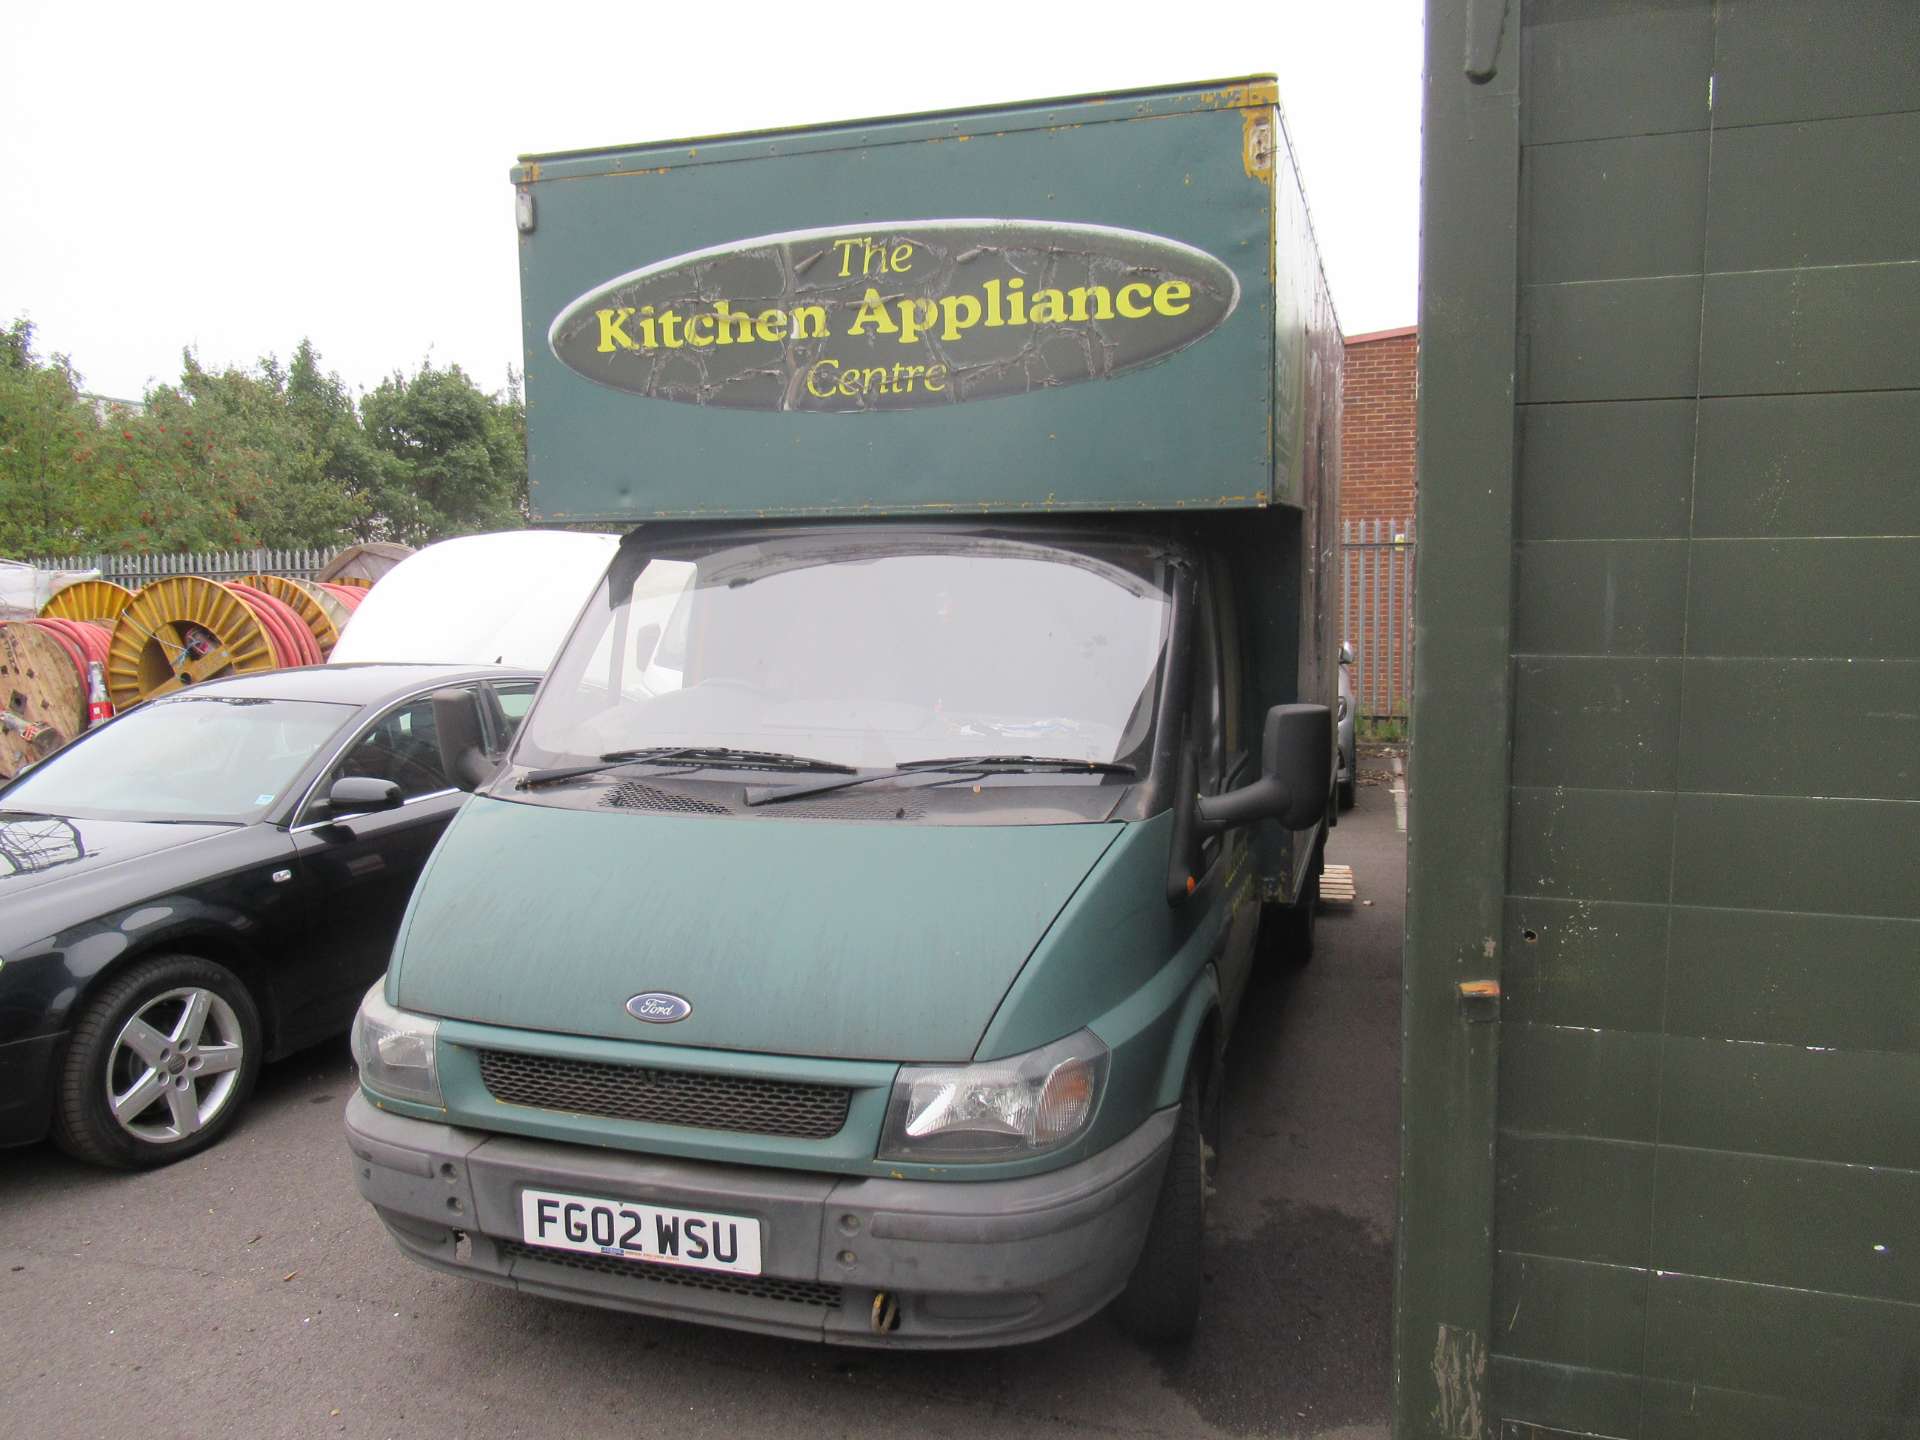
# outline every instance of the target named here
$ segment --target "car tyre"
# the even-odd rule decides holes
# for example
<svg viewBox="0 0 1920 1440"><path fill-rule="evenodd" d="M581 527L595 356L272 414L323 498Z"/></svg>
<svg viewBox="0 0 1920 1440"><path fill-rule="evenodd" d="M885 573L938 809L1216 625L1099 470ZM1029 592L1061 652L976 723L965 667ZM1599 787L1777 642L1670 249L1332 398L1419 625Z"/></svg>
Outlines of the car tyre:
<svg viewBox="0 0 1920 1440"><path fill-rule="evenodd" d="M1355 767L1349 764L1347 778L1338 783L1338 806L1341 811L1351 810L1355 805L1357 796L1356 787Z"/></svg>
<svg viewBox="0 0 1920 1440"><path fill-rule="evenodd" d="M1204 1282L1203 1251L1207 1191L1207 1150L1202 1124L1202 1103L1197 1067L1188 1072L1168 1161L1142 1253L1114 1308L1122 1329L1139 1341L1158 1344L1181 1343L1191 1338L1197 1326Z"/></svg>
<svg viewBox="0 0 1920 1440"><path fill-rule="evenodd" d="M191 955L161 955L141 961L115 977L87 1002L72 1032L57 1080L51 1134L56 1144L77 1159L112 1168L137 1170L176 1162L212 1145L229 1130L252 1090L259 1068L264 1035L257 1007L241 980L224 967Z"/></svg>

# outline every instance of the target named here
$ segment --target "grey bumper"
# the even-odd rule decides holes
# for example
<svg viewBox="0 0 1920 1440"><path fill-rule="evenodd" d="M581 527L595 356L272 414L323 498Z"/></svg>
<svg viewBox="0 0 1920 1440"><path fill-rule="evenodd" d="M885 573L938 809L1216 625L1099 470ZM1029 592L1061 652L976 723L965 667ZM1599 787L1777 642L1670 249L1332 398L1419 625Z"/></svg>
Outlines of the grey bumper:
<svg viewBox="0 0 1920 1440"><path fill-rule="evenodd" d="M1178 1112L1169 1108L1102 1153L1063 1169L1019 1180L947 1183L854 1177L663 1158L450 1127L382 1112L356 1092L345 1121L358 1184L404 1252L422 1264L546 1296L620 1309L843 1344L933 1349L1001 1345L1037 1339L1069 1328L1095 1313L1118 1293L1137 1259L1153 1209ZM520 1192L528 1186L757 1218L763 1223L763 1276L743 1277L528 1246L520 1241ZM876 1323L897 1313L894 1329Z"/></svg>

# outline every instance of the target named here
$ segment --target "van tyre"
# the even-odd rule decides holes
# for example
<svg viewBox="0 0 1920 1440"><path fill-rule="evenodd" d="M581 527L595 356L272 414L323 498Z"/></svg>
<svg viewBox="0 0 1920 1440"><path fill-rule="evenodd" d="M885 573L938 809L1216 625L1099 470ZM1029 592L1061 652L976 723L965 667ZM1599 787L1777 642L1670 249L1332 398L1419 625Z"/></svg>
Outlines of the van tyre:
<svg viewBox="0 0 1920 1440"><path fill-rule="evenodd" d="M1202 1101L1196 1068L1187 1076L1169 1158L1143 1250L1133 1272L1114 1306L1122 1328L1137 1340L1150 1343L1181 1343L1191 1338L1197 1326L1204 1282L1203 1250L1207 1188L1206 1146L1201 1123Z"/></svg>
<svg viewBox="0 0 1920 1440"><path fill-rule="evenodd" d="M1321 869L1317 862L1294 904L1269 903L1263 908L1259 941L1261 949L1270 960L1300 964L1308 964L1314 953L1316 920L1321 890Z"/></svg>
<svg viewBox="0 0 1920 1440"><path fill-rule="evenodd" d="M263 1039L258 1009L245 987L230 970L196 956L162 955L141 961L119 975L87 1002L72 1032L57 1081L51 1131L55 1143L75 1158L112 1168L136 1169L168 1164L203 1150L226 1134L250 1094L258 1071Z"/></svg>

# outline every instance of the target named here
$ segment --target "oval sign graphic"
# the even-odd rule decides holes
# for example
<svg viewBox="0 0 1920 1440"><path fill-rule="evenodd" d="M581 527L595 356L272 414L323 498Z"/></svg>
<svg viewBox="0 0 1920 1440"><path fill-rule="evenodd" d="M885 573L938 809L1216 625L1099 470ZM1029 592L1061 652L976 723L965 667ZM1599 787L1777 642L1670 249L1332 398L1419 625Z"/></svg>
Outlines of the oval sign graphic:
<svg viewBox="0 0 1920 1440"><path fill-rule="evenodd" d="M665 992L648 992L632 996L624 1005L629 1014L641 1021L660 1024L673 1023L687 1018L691 1012L691 1004L681 997Z"/></svg>
<svg viewBox="0 0 1920 1440"><path fill-rule="evenodd" d="M676 257L610 280L567 305L550 326L549 343L560 363L596 383L646 398L748 410L856 413L910 409L1005 397L1122 374L1179 352L1221 326L1239 303L1239 281L1225 263L1192 246L1146 233L1100 226L1003 219L884 222L759 237Z"/></svg>

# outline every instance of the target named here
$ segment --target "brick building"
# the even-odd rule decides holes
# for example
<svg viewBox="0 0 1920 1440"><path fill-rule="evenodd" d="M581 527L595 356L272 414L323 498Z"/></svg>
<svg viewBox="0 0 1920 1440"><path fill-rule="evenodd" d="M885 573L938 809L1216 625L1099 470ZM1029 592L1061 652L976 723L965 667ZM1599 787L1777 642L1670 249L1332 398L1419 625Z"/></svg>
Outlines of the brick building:
<svg viewBox="0 0 1920 1440"><path fill-rule="evenodd" d="M1348 337L1345 341L1344 403L1341 438L1341 515L1343 520L1410 519L1414 510L1414 485L1417 328L1411 326Z"/></svg>
<svg viewBox="0 0 1920 1440"><path fill-rule="evenodd" d="M1404 715L1413 666L1411 649L1412 527L1415 496L1416 328L1409 326L1346 338L1341 441L1341 499L1343 634L1354 644L1358 657L1353 676L1358 713L1376 717Z"/></svg>

